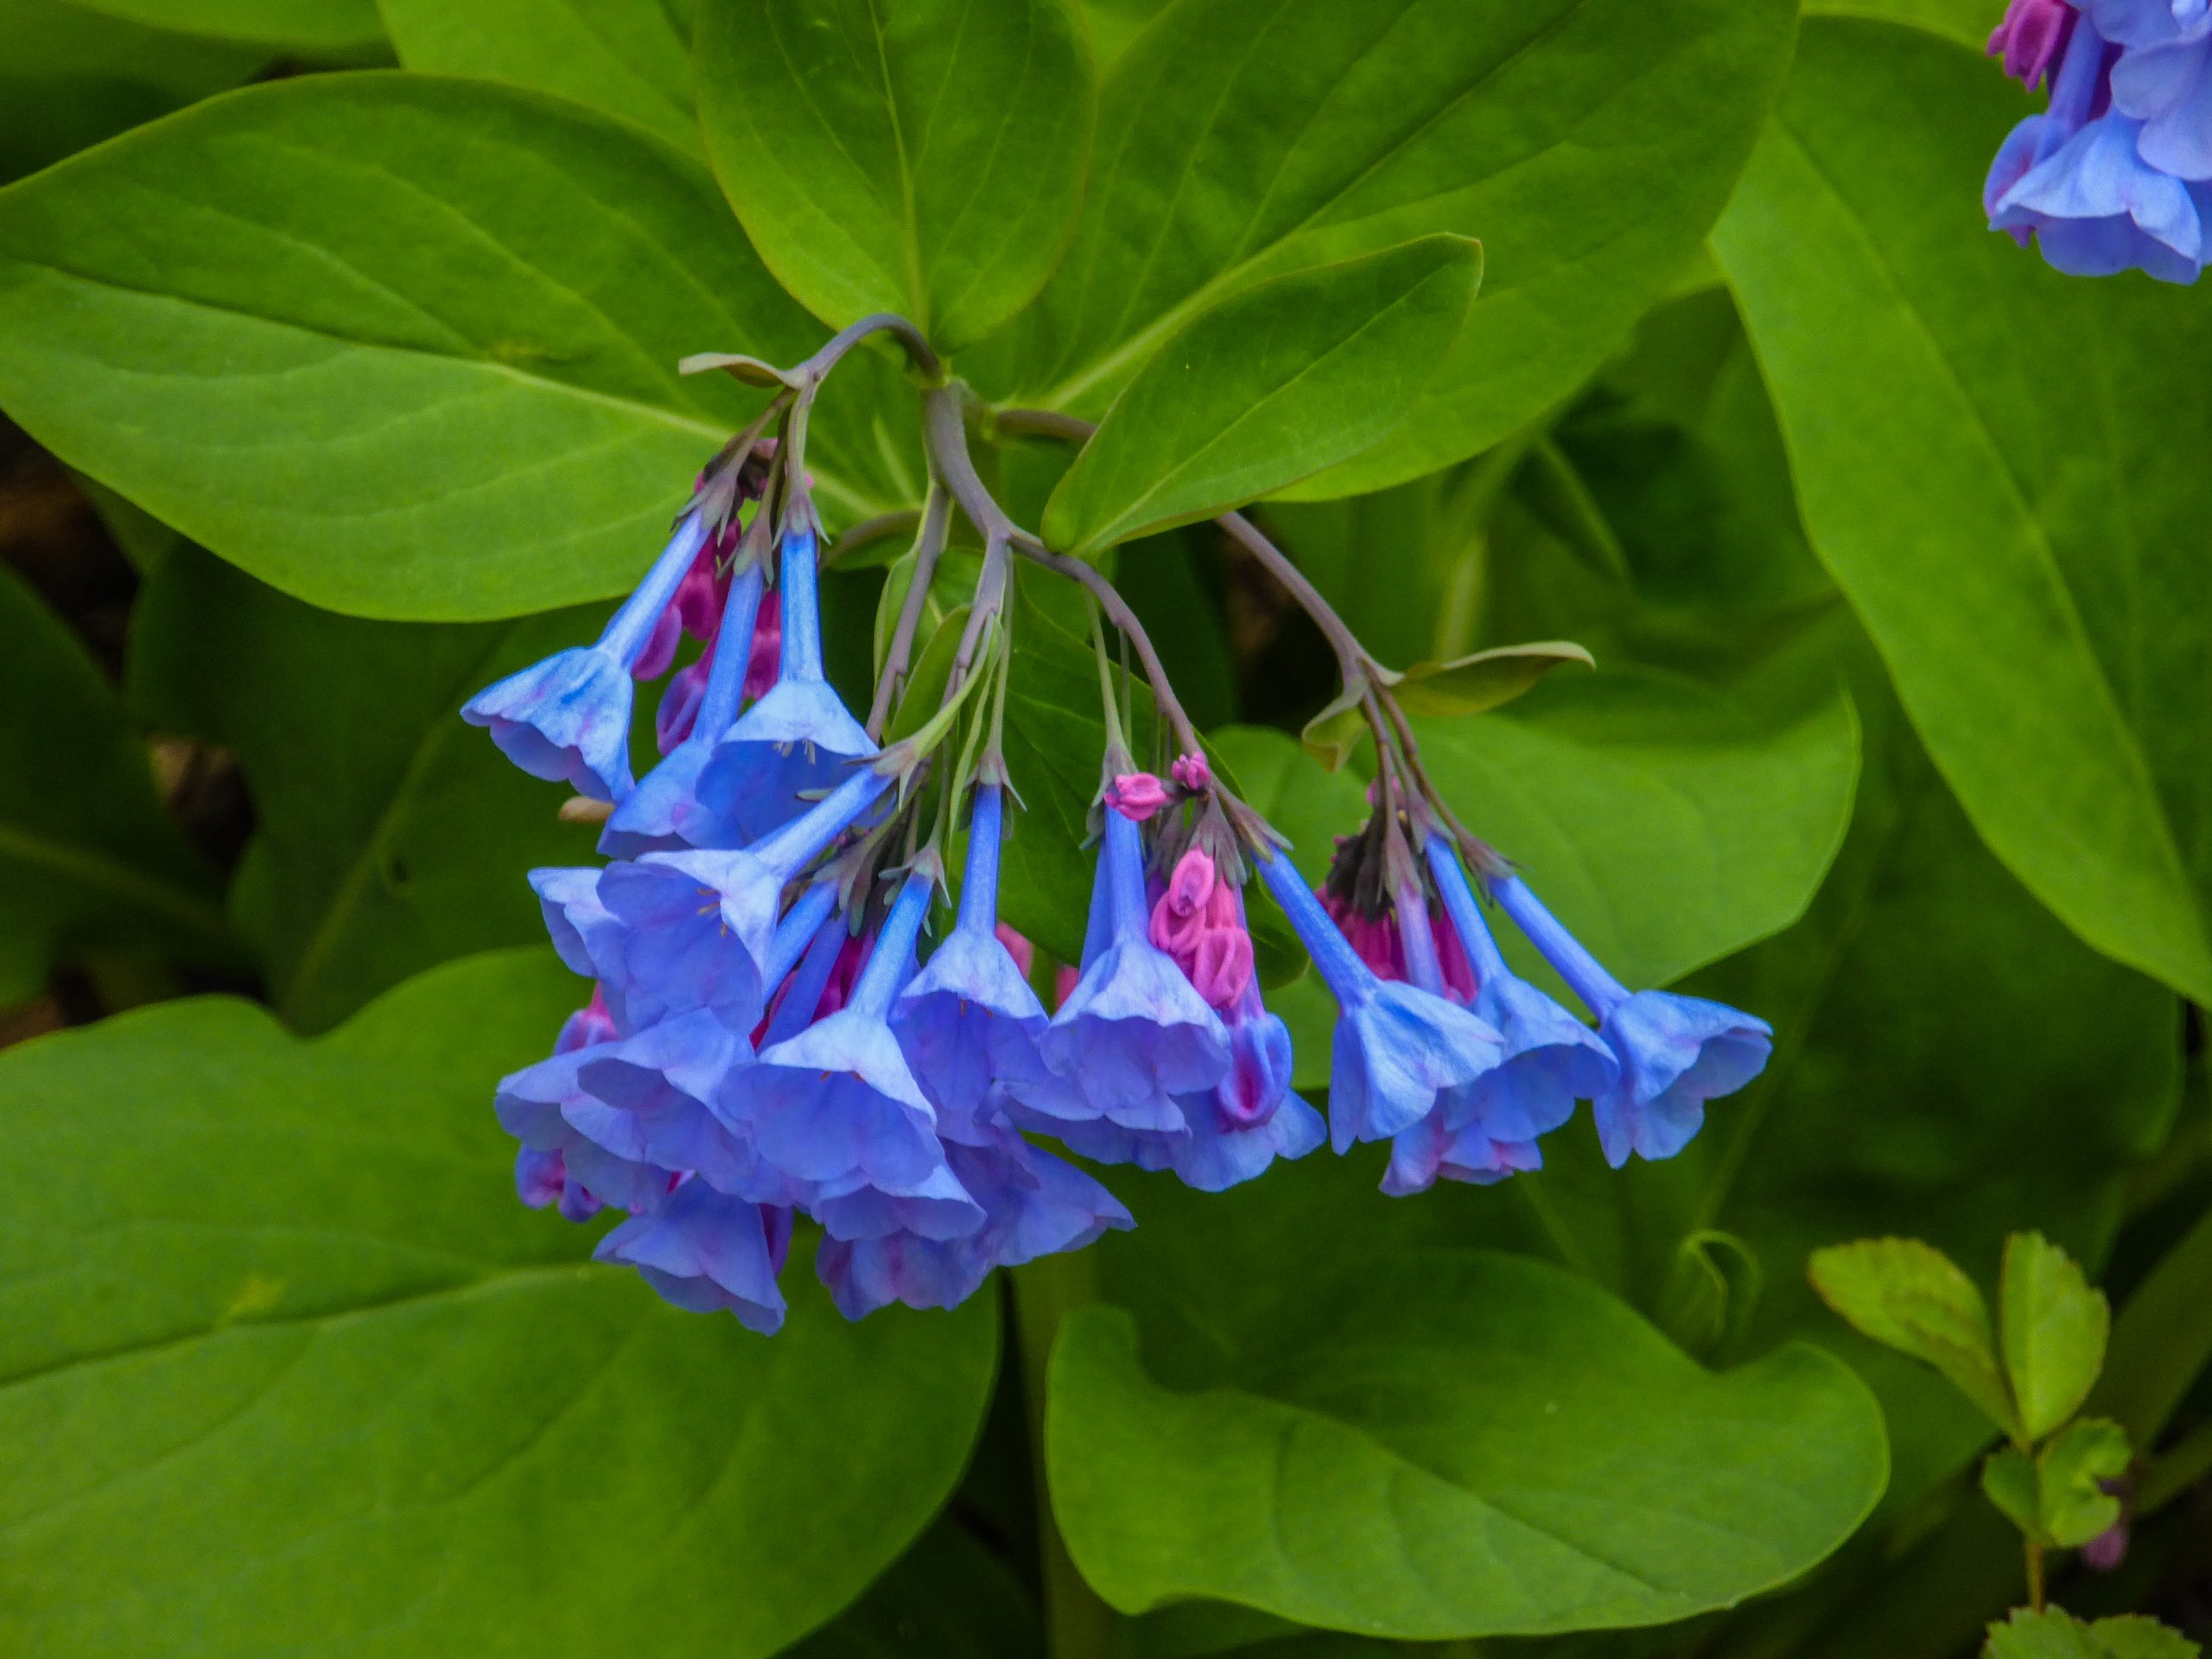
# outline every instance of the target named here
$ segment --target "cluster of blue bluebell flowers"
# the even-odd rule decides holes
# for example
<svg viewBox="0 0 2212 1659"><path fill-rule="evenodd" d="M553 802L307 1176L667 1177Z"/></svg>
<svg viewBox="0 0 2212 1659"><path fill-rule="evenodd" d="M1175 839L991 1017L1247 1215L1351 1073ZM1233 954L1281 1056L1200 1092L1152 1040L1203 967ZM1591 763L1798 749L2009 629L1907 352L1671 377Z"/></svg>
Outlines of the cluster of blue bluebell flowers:
<svg viewBox="0 0 2212 1659"><path fill-rule="evenodd" d="M1459 829L1372 700L1382 770L1371 823L1343 843L1319 896L1296 874L1280 837L1216 778L1136 620L1098 571L1052 553L1004 516L968 464L954 388L925 392L933 487L917 523L912 577L867 721L856 720L823 675L817 577L821 535L803 463L805 414L828 368L865 323L789 375L732 359L781 388L766 412L709 466L661 556L595 643L562 652L483 691L464 710L521 767L577 791L566 812L602 823L602 867L536 870L531 879L560 957L594 988L546 1058L502 1080L495 1097L523 1199L579 1221L607 1207L626 1212L598 1244L600 1260L631 1265L667 1300L772 1332L785 1315L779 1279L800 1217L817 1230L816 1270L849 1319L887 1305L949 1307L976 1292L995 1268L1083 1247L1132 1218L1105 1186L1039 1141L1096 1163L1133 1165L1217 1192L1332 1142L1389 1141L1389 1193L1537 1167L1536 1142L1590 1099L1608 1158L1670 1156L1697 1130L1706 1099L1738 1087L1765 1064L1765 1025L1710 1001L1623 988L1550 917L1501 858ZM1033 986L1033 951L997 918L998 874L1012 790L1001 745L1011 655L1007 568L1014 553L1079 582L1143 657L1173 761L1162 779L1132 760L1102 623L1094 631L1106 736L1092 817L1096 865L1081 961L1058 968L1052 1010ZM1340 1007L1326 1121L1293 1090L1290 1034L1262 1000L1244 897L1255 874L1287 915ZM986 546L981 572L938 710L896 743L881 740L956 505ZM1483 918L1482 892L1513 920L1598 1020L1593 1028L1509 969ZM658 764L633 780L628 751L635 686L670 671L685 633L702 647L660 694ZM950 925L928 943L957 825L965 817L965 856Z"/></svg>
<svg viewBox="0 0 2212 1659"><path fill-rule="evenodd" d="M1988 174L1983 198L1992 229L2011 233L2024 247L2032 236L2049 264L2072 275L2101 276L2138 268L2161 280L2192 283L2212 253L2212 0L2014 0L1989 41L1989 53L2027 87L2047 86L2049 108L2020 122L2004 142Z"/></svg>

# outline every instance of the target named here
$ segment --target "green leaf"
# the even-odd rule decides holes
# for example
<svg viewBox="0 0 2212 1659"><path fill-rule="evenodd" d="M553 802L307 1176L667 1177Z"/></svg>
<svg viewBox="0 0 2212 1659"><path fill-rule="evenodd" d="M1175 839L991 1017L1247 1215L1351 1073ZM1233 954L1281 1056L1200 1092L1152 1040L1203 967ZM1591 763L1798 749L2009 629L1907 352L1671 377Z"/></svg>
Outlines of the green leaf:
<svg viewBox="0 0 2212 1659"><path fill-rule="evenodd" d="M1806 16L1879 16L1946 35L1980 50L2005 10L1991 0L1809 0L1804 8Z"/></svg>
<svg viewBox="0 0 2212 1659"><path fill-rule="evenodd" d="M2120 1500L2106 1493L2101 1484L2126 1474L2133 1455L2126 1431L2107 1420L2086 1419L2070 1423L2037 1456L2039 1514L2044 1533L2060 1548L2076 1548L2088 1542L2120 1521Z"/></svg>
<svg viewBox="0 0 2212 1659"><path fill-rule="evenodd" d="M143 25L223 40L327 50L361 47L382 41L383 32L375 0L74 0L86 9Z"/></svg>
<svg viewBox="0 0 2212 1659"><path fill-rule="evenodd" d="M661 0L473 0L464 6L439 0L379 0L385 22L403 65L411 70L495 80L558 95L636 124L684 149L704 154L691 92L689 35Z"/></svg>
<svg viewBox="0 0 2212 1659"><path fill-rule="evenodd" d="M1398 702L1411 715L1428 716L1454 716L1487 712L1519 698L1554 669L1569 662L1595 667L1589 652L1570 641L1549 641L1491 648L1443 663L1419 662L1405 671L1395 689Z"/></svg>
<svg viewBox="0 0 2212 1659"><path fill-rule="evenodd" d="M1215 1346L1119 1308L1083 1308L1064 1325L1052 1358L1046 1438L1054 1513L1077 1564L1108 1602L1127 1612L1195 1595L1237 1602L1310 1624L1415 1639L1658 1624L1724 1605L1793 1577L1843 1541L1879 1493L1885 1460L1875 1408L1844 1368L1805 1345L1790 1346L1726 1376L1704 1372L1624 1307L1579 1278L1523 1257L1437 1249L1375 1257L1313 1292L1313 1313L1282 1319L1278 1274L1258 1296L1239 1274L1235 1295L1261 1304L1279 1331L1212 1295L1191 1317L1221 1321Z"/></svg>
<svg viewBox="0 0 2212 1659"><path fill-rule="evenodd" d="M1989 1626L1986 1659L2197 1659L2199 1645L2147 1616L2129 1615L2084 1623L2061 1609L2050 1607L2040 1611L2015 1608L2006 1623Z"/></svg>
<svg viewBox="0 0 2212 1659"><path fill-rule="evenodd" d="M957 1481L991 1387L995 1321L987 1297L954 1313L840 1319L798 1258L785 1276L791 1317L774 1339L663 1305L632 1273L589 1264L590 1234L515 1203L507 1142L488 1109L492 1078L537 1056L580 987L542 953L472 959L409 982L327 1039L301 1043L252 1005L215 998L165 1004L0 1055L0 1142L16 1196L0 1228L0 1529L10 1580L0 1631L8 1651L264 1659L308 1651L385 1656L500 1651L518 1640L548 1656L601 1654L612 1630L652 1654L765 1659L839 1611L918 1534Z"/></svg>
<svg viewBox="0 0 2212 1659"><path fill-rule="evenodd" d="M2007 1239L2000 1281L1999 1314L2005 1369L2024 1436L2037 1441L2071 1417L2088 1395L2101 1368L2109 1326L2109 1308L2103 1294L2089 1287L2077 1262L2037 1233L2024 1231Z"/></svg>
<svg viewBox="0 0 2212 1659"><path fill-rule="evenodd" d="M1546 903L1614 973L1633 986L1659 985L1787 925L1801 915L1834 856L1847 823L1857 769L1857 728L1848 701L1834 690L1806 703L1760 705L1672 678L1644 674L1603 674L1554 681L1505 714L1416 723L1423 756L1433 779L1472 830L1515 861ZM1534 957L1508 938L1504 948L1534 975Z"/></svg>
<svg viewBox="0 0 2212 1659"><path fill-rule="evenodd" d="M744 346L788 361L812 349L817 332L760 267L702 168L639 132L552 100L486 85L389 74L327 75L251 88L190 109L0 192L0 406L56 454L264 581L325 607L391 618L454 620L524 613L622 591L651 562L701 466L759 397L722 376L679 379L677 359L703 346ZM810 459L824 506L838 519L878 511L876 491L903 492L870 427L877 362L849 361L827 394Z"/></svg>
<svg viewBox="0 0 2212 1659"><path fill-rule="evenodd" d="M2103 1371L2091 1401L2099 1412L2117 1421L2145 1448L2155 1443L2200 1373L2212 1359L2212 1211L2209 1211L2165 1252L2130 1294L2114 1322Z"/></svg>
<svg viewBox="0 0 2212 1659"><path fill-rule="evenodd" d="M696 81L701 114L715 169L753 243L785 287L823 319L839 327L874 311L906 313L942 352L956 351L979 340L1027 303L1049 276L1074 226L1092 133L1093 73L1078 22L1065 0L905 0L888 7L850 0L704 0L698 31Z"/></svg>
<svg viewBox="0 0 2212 1659"><path fill-rule="evenodd" d="M1373 445L1400 423L1459 334L1482 274L1481 248L1460 238L1426 238L1344 264L1295 274L1238 291L1166 342L1115 401L1049 501L1041 531L1050 544L1083 556L1168 527L1204 518L1273 492Z"/></svg>
<svg viewBox="0 0 2212 1659"><path fill-rule="evenodd" d="M219 906L219 883L188 845L156 794L149 753L114 691L67 627L12 573L0 568L0 699L12 713L0 726L0 772L9 782L0 795L0 1007L41 992L55 963L90 949L171 954L198 964L227 965L236 956Z"/></svg>
<svg viewBox="0 0 2212 1659"><path fill-rule="evenodd" d="M2000 1371L1986 1304L1974 1284L1943 1253L1913 1239L1887 1238L1834 1246L1813 1252L1808 1269L1815 1289L1836 1313L1872 1339L1933 1365L1995 1424L2015 1440L2021 1438L2018 1419Z"/></svg>
<svg viewBox="0 0 2212 1659"><path fill-rule="evenodd" d="M1981 1489L1989 1501L2031 1541L2046 1546L2050 1541L2044 1530L2037 1467L2031 1456L2010 1446L1992 1452L1984 1461L1980 1479Z"/></svg>
<svg viewBox="0 0 2212 1659"><path fill-rule="evenodd" d="M566 611L511 624L460 626L376 623L314 610L189 548L171 555L145 583L133 621L132 698L149 724L209 739L236 753L254 804L257 834L242 862L232 900L241 931L256 944L276 1012L298 1030L326 1030L398 981L453 957L542 939L543 922L524 875L531 867L591 862L596 830L557 820L562 792L520 772L456 712L474 692L560 648L595 636L601 611Z"/></svg>
<svg viewBox="0 0 2212 1659"><path fill-rule="evenodd" d="M1492 267L1478 315L1392 441L1304 486L1308 493L1350 493L1426 474L1503 437L1568 394L1685 266L1723 202L1784 75L1795 24L1792 0L1684 0L1659 10L1635 0L1180 0L1116 60L1102 95L1096 173L1070 255L1039 302L988 355L986 387L1094 417L1165 341L1227 296L1262 281L1441 232L1480 238Z"/></svg>
<svg viewBox="0 0 2212 1659"><path fill-rule="evenodd" d="M2194 296L2144 281L2085 283L1986 232L1977 202L1957 181L1982 177L1994 143L2019 116L2018 95L1969 49L1913 29L1863 20L1809 22L1787 96L1714 238L1773 390L1813 543L1866 625L1933 759L1998 857L2091 945L2196 997L2212 1001L2212 849L2202 785L2212 640L2183 595L2201 591L2202 480L2171 459L2212 445L2212 416L2192 367L2212 350L2212 319Z"/></svg>
<svg viewBox="0 0 2212 1659"><path fill-rule="evenodd" d="M1044 1646L1039 1611L1027 1586L1001 1558L955 1519L940 1519L839 1619L787 1651L787 1659L1036 1659Z"/></svg>
<svg viewBox="0 0 2212 1659"><path fill-rule="evenodd" d="M1365 688L1362 685L1345 686L1300 729L1300 741L1306 751L1332 775L1342 771L1370 730L1362 705Z"/></svg>
<svg viewBox="0 0 2212 1659"><path fill-rule="evenodd" d="M1659 1304L1661 1326L1691 1355L1701 1357L1717 1352L1749 1328L1764 1287L1764 1273L1758 1255L1745 1241L1724 1231L1703 1229L1683 1240L1678 1248Z"/></svg>

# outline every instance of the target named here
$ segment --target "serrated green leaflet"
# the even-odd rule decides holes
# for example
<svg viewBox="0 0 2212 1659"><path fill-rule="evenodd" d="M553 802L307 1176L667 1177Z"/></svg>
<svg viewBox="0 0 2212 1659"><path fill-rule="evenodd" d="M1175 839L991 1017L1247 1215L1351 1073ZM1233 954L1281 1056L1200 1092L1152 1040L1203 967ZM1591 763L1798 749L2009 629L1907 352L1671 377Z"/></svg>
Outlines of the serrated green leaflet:
<svg viewBox="0 0 2212 1659"><path fill-rule="evenodd" d="M1836 1312L1864 1334L1887 1346L1933 1365L1999 1427L2019 1439L2018 1419L1999 1367L1986 1304L1975 1285L1942 1253L1914 1239L1889 1238L1830 1247L1814 1252L1808 1270L1816 1289Z"/></svg>
<svg viewBox="0 0 2212 1659"><path fill-rule="evenodd" d="M2025 1436L2037 1440L2069 1418L2086 1398L2101 1368L2110 1314L2104 1295L2088 1286L2079 1264L2037 1233L2025 1232L2008 1238L2000 1276L1999 1314L2005 1365Z"/></svg>
<svg viewBox="0 0 2212 1659"><path fill-rule="evenodd" d="M839 1610L919 1531L958 1476L990 1386L995 1316L985 1299L956 1314L839 1319L799 1256L785 1276L791 1322L772 1341L662 1304L630 1273L588 1263L591 1232L518 1206L487 1096L493 1077L538 1055L579 985L536 953L472 959L410 982L326 1039L301 1044L252 1006L221 999L175 1002L0 1057L0 1138L19 1193L0 1238L10 1269L0 1305L0 1645L21 1653L257 1659L308 1649L371 1656L498 1650L525 1630L535 1653L594 1655L616 1629L655 1654L764 1659Z"/></svg>
<svg viewBox="0 0 2212 1659"><path fill-rule="evenodd" d="M1989 1627L1986 1659L2197 1659L2199 1645L2148 1617L2131 1615L2085 1622L2056 1607L2037 1611L2017 1608L2006 1622Z"/></svg>

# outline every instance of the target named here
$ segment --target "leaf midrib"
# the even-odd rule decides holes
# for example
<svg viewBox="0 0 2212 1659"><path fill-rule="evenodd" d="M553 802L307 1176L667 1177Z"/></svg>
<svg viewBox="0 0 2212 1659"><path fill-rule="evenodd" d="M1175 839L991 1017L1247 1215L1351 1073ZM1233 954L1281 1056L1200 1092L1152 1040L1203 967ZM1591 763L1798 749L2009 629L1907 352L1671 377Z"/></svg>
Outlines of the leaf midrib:
<svg viewBox="0 0 2212 1659"><path fill-rule="evenodd" d="M50 870L78 882L147 906L200 935L227 956L232 951L227 923L219 906L183 887L98 850L48 838L16 825L0 822L0 856Z"/></svg>

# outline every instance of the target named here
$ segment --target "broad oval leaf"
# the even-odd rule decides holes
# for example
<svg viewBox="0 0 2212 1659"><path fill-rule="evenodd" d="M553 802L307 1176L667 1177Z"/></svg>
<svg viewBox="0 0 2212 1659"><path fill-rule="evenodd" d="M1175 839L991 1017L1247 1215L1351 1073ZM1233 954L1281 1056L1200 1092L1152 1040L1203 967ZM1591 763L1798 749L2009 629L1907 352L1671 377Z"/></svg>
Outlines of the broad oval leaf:
<svg viewBox="0 0 2212 1659"><path fill-rule="evenodd" d="M662 0L473 0L457 6L442 0L380 0L383 17L403 65L410 70L481 78L554 93L643 126L662 138L696 153L704 153L691 92L690 39Z"/></svg>
<svg viewBox="0 0 2212 1659"><path fill-rule="evenodd" d="M953 1313L840 1319L799 1258L785 1274L791 1321L776 1338L664 1306L632 1274L588 1263L589 1234L518 1205L488 1096L493 1077L537 1055L578 984L540 953L474 958L409 982L329 1038L302 1044L250 1004L217 998L169 1003L0 1055L0 1151L18 1195L0 1230L0 1539L6 1540L0 1643L10 1651L263 1659L313 1650L391 1656L499 1650L526 1630L533 1653L601 1654L612 1630L653 1654L765 1659L838 1611L919 1531L957 1480L989 1393L996 1326L988 1298Z"/></svg>
<svg viewBox="0 0 2212 1659"><path fill-rule="evenodd" d="M2024 1437L2037 1441L2066 1421L2082 1406L2101 1369L2110 1320L2106 1297L2089 1285L2079 1263L2037 1232L2018 1233L2007 1240L2000 1275L1999 1323L2005 1367Z"/></svg>
<svg viewBox="0 0 2212 1659"><path fill-rule="evenodd" d="M702 346L741 346L788 362L813 349L818 331L761 268L702 168L639 132L552 99L483 84L385 73L308 76L213 99L0 192L0 405L51 450L262 579L325 607L381 617L454 620L521 614L620 591L650 563L701 466L760 397L722 376L679 379L677 359ZM808 457L831 518L868 517L895 493L869 427L872 359L841 369Z"/></svg>
<svg viewBox="0 0 2212 1659"><path fill-rule="evenodd" d="M376 0L73 0L90 10L143 25L213 38L277 46L340 50L372 45L384 37Z"/></svg>
<svg viewBox="0 0 2212 1659"><path fill-rule="evenodd" d="M1046 1446L1054 1513L1077 1566L1110 1604L1131 1612L1193 1595L1234 1601L1310 1624L1411 1639L1536 1633L1656 1624L1717 1607L1791 1579L1843 1542L1881 1492L1886 1459L1878 1408L1845 1366L1799 1344L1726 1375L1706 1373L1633 1313L1583 1279L1523 1257L1434 1249L1383 1256L1345 1277L1290 1342L1239 1325L1211 1356L1172 1339L1165 1372L1148 1350L1153 1329L1122 1309L1085 1308L1064 1324L1051 1361Z"/></svg>
<svg viewBox="0 0 2212 1659"><path fill-rule="evenodd" d="M698 28L696 83L702 119L716 171L756 247L787 289L835 327L878 310L905 313L945 353L973 343L1027 303L1052 272L1075 222L1091 136L1094 74L1079 25L1065 0L705 0Z"/></svg>
<svg viewBox="0 0 2212 1659"><path fill-rule="evenodd" d="M1809 22L1788 94L1714 239L1776 399L1810 538L1871 632L1915 726L1978 830L2010 868L2089 944L2202 1001L2212 999L2212 807L2203 788L2212 643L2198 616L2207 588L2201 480L2172 458L2212 448L2212 413L2197 371L2212 350L2212 318L2197 296L2144 281L2069 279L1986 227L1972 188L2021 110L2018 95L1969 49L1916 29L1866 20Z"/></svg>
<svg viewBox="0 0 2212 1659"><path fill-rule="evenodd" d="M1294 274L1236 293L1167 342L1116 400L1048 501L1041 530L1050 544L1081 554L1212 515L1273 492L1373 445L1404 420L1421 389L1438 371L1464 326L1483 271L1479 245L1455 237L1434 235L1338 265Z"/></svg>
<svg viewBox="0 0 2212 1659"><path fill-rule="evenodd" d="M1421 475L1486 446L1565 397L1687 264L1720 207L1784 76L1795 27L1792 0L1185 0L1167 9L1116 60L1102 96L1096 174L1073 247L1038 305L993 346L980 385L1093 418L1162 343L1226 296L1264 279L1358 256L1432 232L1480 238L1491 260L1479 314L1399 433L1351 465L1321 474L1298 493L1344 494Z"/></svg>

